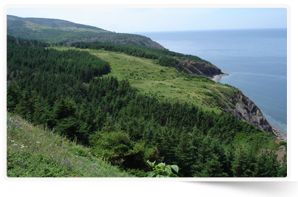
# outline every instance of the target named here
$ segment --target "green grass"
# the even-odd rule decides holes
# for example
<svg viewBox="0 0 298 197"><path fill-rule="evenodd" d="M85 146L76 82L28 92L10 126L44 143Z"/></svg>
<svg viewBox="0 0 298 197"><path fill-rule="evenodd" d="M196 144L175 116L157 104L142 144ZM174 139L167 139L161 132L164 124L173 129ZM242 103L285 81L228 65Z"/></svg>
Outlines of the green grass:
<svg viewBox="0 0 298 197"><path fill-rule="evenodd" d="M18 116L7 113L7 176L10 177L134 177L134 176L114 166L112 166L98 157L91 154L89 148L77 144L68 140L64 137L62 137L52 131L45 129L41 126L34 126Z"/></svg>
<svg viewBox="0 0 298 197"><path fill-rule="evenodd" d="M120 80L126 79L130 82L132 86L138 88L139 93L153 95L162 100L167 100L171 102L188 102L200 107L204 110L213 111L216 113L220 113L224 103L233 108L234 106L230 103L228 101L225 96L232 97L236 92L240 92L239 90L233 87L215 82L205 77L180 73L174 68L160 66L155 60L148 59L131 56L121 53L102 50L78 49L71 47L53 47L58 50L67 50L71 49L88 51L92 54L110 63L111 67L111 73L106 76L115 76Z"/></svg>

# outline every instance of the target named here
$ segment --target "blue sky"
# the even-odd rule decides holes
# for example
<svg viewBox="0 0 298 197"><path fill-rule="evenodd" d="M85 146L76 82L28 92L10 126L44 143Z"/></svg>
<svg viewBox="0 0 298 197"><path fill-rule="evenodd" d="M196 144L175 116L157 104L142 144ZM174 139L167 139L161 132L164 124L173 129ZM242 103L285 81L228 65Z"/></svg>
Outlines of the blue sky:
<svg viewBox="0 0 298 197"><path fill-rule="evenodd" d="M238 29L261 28L287 28L287 8L7 8L7 14L23 17L30 17L51 18L67 20L72 22L90 25L105 29L111 31L127 33L138 32L163 31L175 31L198 30L225 29Z"/></svg>

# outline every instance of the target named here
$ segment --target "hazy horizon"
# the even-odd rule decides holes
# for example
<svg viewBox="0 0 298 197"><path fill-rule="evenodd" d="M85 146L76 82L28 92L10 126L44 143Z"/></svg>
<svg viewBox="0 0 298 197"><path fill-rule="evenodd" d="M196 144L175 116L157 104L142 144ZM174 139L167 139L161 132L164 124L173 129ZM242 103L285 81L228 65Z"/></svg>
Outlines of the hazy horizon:
<svg viewBox="0 0 298 197"><path fill-rule="evenodd" d="M213 30L247 29L260 29L283 28L287 28L287 8L7 8L7 15L12 15L25 18L36 18L59 19L81 24L88 25L111 31L123 33L150 32L184 31Z"/></svg>

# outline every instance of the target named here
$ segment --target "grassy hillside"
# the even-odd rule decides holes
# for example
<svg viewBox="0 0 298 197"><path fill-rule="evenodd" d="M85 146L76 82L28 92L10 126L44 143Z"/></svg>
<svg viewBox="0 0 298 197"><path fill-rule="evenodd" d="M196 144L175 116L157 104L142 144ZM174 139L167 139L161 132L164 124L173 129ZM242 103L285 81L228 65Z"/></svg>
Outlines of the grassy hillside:
<svg viewBox="0 0 298 197"><path fill-rule="evenodd" d="M155 96L161 100L167 100L173 103L178 101L182 103L184 102L191 103L205 110L213 111L216 113L220 113L224 103L233 107L227 100L226 96L232 97L236 93L240 91L236 88L219 83L217 83L206 77L198 75L187 75L179 72L174 68L161 66L154 60L130 56L123 53L100 50L83 49L84 51L88 51L92 54L108 62L111 67L111 73L106 76L113 76L120 80L127 79L133 87L136 87L140 93ZM82 50L71 47L54 47L58 50L67 50L71 49L78 50Z"/></svg>
<svg viewBox="0 0 298 197"><path fill-rule="evenodd" d="M133 177L133 176L124 171L120 170L118 167L112 166L98 157L91 155L90 148L79 145L74 141L70 141L64 137L54 133L51 130L45 129L41 126L34 126L19 116L8 113L7 116L7 176L10 177Z"/></svg>
<svg viewBox="0 0 298 197"><path fill-rule="evenodd" d="M7 34L16 37L27 39L33 39L52 44L53 43L56 45L63 45L81 41L86 42L91 42L95 41L115 43L122 44L128 44L144 46L159 48L163 48L161 45L153 41L149 38L144 36L132 34L117 33L101 29L96 27L85 25L78 24L67 21L56 19L32 18L24 18L8 15L7 18Z"/></svg>
<svg viewBox="0 0 298 197"><path fill-rule="evenodd" d="M149 168L147 160L166 163L179 166L178 176L183 177L283 177L287 176L286 167L286 156L280 161L275 153L278 147L274 143L275 138L271 133L263 131L249 123L238 119L229 112L221 111L223 105L228 105L224 97L231 97L240 90L230 86L217 83L202 75L191 75L178 72L176 67L161 64L159 59L146 59L117 52L110 52L102 50L72 49L68 47L46 48L39 46L28 41L8 36L7 65L7 112L15 113L36 125L45 125L52 131L46 131L41 134L31 134L32 129L25 125L15 124L15 118L11 122L9 117L8 146L8 172L13 175L21 172L21 176L67 176L77 174L81 176L89 176L83 171L88 170L87 166L78 167L83 170L79 173L73 172L79 164L80 160L86 157L87 161L92 154L99 158L105 158L113 165L141 177ZM65 150L63 145L68 143L66 138L74 143L78 142L84 145L74 148L67 145ZM49 139L48 133L57 133L57 138ZM58 135L67 137L57 141ZM77 161L76 166L70 166L73 161ZM55 146L57 154L51 152ZM59 154L59 148L66 151ZM45 147L39 146L46 143ZM33 153L28 150L29 146Z"/></svg>

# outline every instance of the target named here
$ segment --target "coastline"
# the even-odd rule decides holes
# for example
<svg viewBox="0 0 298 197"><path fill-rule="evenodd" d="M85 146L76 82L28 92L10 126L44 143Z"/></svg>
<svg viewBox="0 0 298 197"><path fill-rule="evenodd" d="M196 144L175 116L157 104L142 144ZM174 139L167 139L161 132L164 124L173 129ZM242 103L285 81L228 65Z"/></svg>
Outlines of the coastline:
<svg viewBox="0 0 298 197"><path fill-rule="evenodd" d="M213 75L211 79L216 82L219 82L221 78L221 77L225 76L229 76L228 75L227 73L223 73L218 75Z"/></svg>
<svg viewBox="0 0 298 197"><path fill-rule="evenodd" d="M270 124L271 128L272 126L272 131L273 135L277 137L279 140L283 141L287 141L287 134L276 128Z"/></svg>
<svg viewBox="0 0 298 197"><path fill-rule="evenodd" d="M287 141L287 134L278 129L270 124L270 125L272 128L272 134L278 138L279 140L283 141ZM216 82L219 82L221 78L221 77L225 76L229 76L228 75L227 73L220 73L222 74L214 75L212 76L211 79Z"/></svg>

